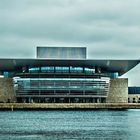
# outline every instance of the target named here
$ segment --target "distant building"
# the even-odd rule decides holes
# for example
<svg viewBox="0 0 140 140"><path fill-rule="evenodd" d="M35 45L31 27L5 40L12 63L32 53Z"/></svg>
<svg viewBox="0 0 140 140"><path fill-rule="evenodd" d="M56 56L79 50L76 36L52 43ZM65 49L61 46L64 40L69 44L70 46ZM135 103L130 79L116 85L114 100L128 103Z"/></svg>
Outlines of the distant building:
<svg viewBox="0 0 140 140"><path fill-rule="evenodd" d="M128 87L128 102L131 103L140 103L140 87Z"/></svg>
<svg viewBox="0 0 140 140"><path fill-rule="evenodd" d="M84 47L37 47L37 58L33 59L0 59L0 71L4 78L0 78L0 102L14 102L41 103L107 103L128 103L128 78L117 78L127 72L139 63L139 60L103 60L87 59L86 55L86 48Z"/></svg>

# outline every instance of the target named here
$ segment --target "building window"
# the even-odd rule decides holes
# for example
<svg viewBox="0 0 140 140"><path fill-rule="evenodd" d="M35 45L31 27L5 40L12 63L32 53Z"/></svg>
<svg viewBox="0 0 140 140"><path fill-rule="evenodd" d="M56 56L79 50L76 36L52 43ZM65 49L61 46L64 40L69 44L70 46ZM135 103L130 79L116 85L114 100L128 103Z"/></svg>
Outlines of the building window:
<svg viewBox="0 0 140 140"><path fill-rule="evenodd" d="M39 67L35 67L33 68L29 68L29 72L32 73L37 73L41 70L40 69Z"/></svg>
<svg viewBox="0 0 140 140"><path fill-rule="evenodd" d="M58 67L60 66L56 67L55 68L56 73L69 73L69 67Z"/></svg>
<svg viewBox="0 0 140 140"><path fill-rule="evenodd" d="M46 67L41 67L41 72L48 73L54 73L54 67L52 66L48 66Z"/></svg>
<svg viewBox="0 0 140 140"><path fill-rule="evenodd" d="M84 71L86 73L92 73L90 74L95 73L95 69L87 68L85 68Z"/></svg>
<svg viewBox="0 0 140 140"><path fill-rule="evenodd" d="M134 97L133 99L133 103L136 103L136 101Z"/></svg>
<svg viewBox="0 0 140 140"><path fill-rule="evenodd" d="M83 68L81 67L72 67L71 65L70 70L70 72L73 73L82 73L83 72Z"/></svg>
<svg viewBox="0 0 140 140"><path fill-rule="evenodd" d="M140 99L139 98L138 103L140 103Z"/></svg>

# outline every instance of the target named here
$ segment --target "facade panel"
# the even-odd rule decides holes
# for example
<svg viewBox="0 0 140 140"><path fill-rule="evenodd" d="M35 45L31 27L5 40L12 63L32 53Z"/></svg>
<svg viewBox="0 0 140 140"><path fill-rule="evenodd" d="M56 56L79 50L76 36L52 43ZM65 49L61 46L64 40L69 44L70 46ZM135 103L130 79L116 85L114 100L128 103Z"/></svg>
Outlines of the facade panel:
<svg viewBox="0 0 140 140"><path fill-rule="evenodd" d="M84 47L37 47L37 58L53 59L86 59L86 48Z"/></svg>

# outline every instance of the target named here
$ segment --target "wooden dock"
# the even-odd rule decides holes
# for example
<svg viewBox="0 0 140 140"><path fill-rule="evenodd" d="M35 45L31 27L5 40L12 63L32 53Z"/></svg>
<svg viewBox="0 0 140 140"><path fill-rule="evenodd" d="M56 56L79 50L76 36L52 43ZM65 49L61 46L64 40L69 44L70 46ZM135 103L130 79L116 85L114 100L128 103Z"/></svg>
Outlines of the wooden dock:
<svg viewBox="0 0 140 140"><path fill-rule="evenodd" d="M0 103L0 110L13 110L11 111L16 110L51 110L56 109L60 110L62 109L67 110L71 109L74 110L78 109L82 110L83 109L92 109L90 110L95 109L140 109L140 103Z"/></svg>

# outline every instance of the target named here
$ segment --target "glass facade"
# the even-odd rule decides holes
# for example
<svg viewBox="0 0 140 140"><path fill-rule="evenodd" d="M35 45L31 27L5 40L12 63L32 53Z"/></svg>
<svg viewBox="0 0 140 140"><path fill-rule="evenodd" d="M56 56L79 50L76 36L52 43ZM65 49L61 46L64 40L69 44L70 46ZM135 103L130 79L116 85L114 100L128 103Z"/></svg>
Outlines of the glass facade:
<svg viewBox="0 0 140 140"><path fill-rule="evenodd" d="M59 98L58 102L63 99L64 97L63 102L78 102L82 101L83 102L86 98L87 102L98 102L97 100L98 98L104 102L106 97L109 90L109 85L110 77L105 74L101 74L95 73L95 69L94 68L76 67L68 66L70 67L54 66L44 66L42 67L30 67L25 71L21 73L17 73L18 78L14 78L15 84L15 88L17 99L19 99L19 102L23 102L23 99L27 99L24 102L41 102L37 99L40 99L42 103L43 102L52 102L52 100L55 102L54 100L58 100L57 98Z"/></svg>
<svg viewBox="0 0 140 140"><path fill-rule="evenodd" d="M31 92L33 92L33 90L37 91L45 95L51 91L52 94L57 93L57 91L64 91L68 93L69 94L74 93L72 92L76 90L81 94L90 94L97 95L106 95L108 91L109 78L104 78L106 79L101 78L101 79L76 78L19 78L18 80L17 78L18 89L18 93L27 91L27 94ZM45 93L44 91L45 89Z"/></svg>

